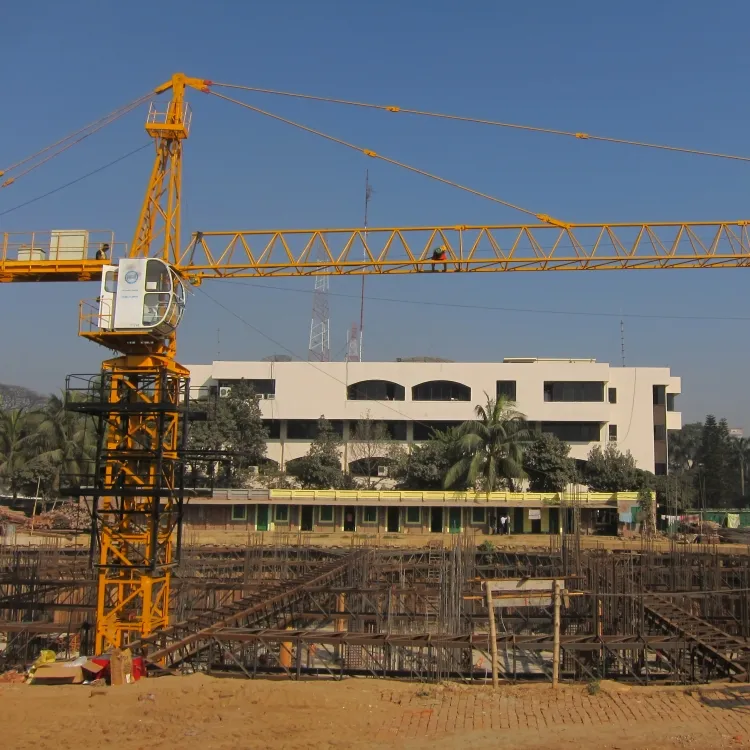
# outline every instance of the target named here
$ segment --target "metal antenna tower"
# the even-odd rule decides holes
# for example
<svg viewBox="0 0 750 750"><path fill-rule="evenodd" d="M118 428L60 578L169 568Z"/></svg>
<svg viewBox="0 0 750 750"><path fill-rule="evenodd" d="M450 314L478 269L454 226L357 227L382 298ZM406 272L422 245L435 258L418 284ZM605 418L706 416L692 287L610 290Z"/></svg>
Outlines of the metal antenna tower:
<svg viewBox="0 0 750 750"><path fill-rule="evenodd" d="M328 298L329 282L327 276L316 276L314 290L309 342L308 361L319 361L323 362L330 361L330 335L329 302ZM318 243L315 260L328 261L329 257L322 243Z"/></svg>

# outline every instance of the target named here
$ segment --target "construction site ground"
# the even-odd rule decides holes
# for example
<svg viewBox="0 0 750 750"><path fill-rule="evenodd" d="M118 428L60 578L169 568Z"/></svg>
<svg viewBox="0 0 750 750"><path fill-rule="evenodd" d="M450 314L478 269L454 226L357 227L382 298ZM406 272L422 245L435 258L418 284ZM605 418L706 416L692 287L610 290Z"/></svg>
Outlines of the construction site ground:
<svg viewBox="0 0 750 750"><path fill-rule="evenodd" d="M299 682L231 679L194 675L149 679L121 687L0 685L4 747L26 750L113 746L121 750L231 750L251 749L320 750L348 748L397 747L413 749L469 747L531 750L553 748L644 750L750 748L750 686L718 685L702 688L629 687L603 681L593 696L586 685L562 685L556 692L548 683L502 687L496 693L488 686L418 684L369 679Z"/></svg>

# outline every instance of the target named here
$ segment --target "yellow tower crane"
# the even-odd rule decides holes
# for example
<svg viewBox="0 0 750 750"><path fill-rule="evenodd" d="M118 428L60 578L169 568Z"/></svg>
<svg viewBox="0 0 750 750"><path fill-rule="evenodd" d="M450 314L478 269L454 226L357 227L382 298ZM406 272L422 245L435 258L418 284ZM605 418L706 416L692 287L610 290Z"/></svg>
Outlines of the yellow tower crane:
<svg viewBox="0 0 750 750"><path fill-rule="evenodd" d="M155 144L155 158L132 245L116 260L114 239L92 259L84 247L63 249L64 237L0 235L0 281L101 281L98 300L80 303L79 334L120 354L104 362L99 376L70 376L68 392L83 392L84 398L71 398L68 407L92 415L98 425L96 464L92 473L78 481L78 494L92 499L92 550L97 550L98 568L96 650L123 646L169 624L170 572L179 546L184 488L181 454L187 434L184 416L189 398L189 372L176 362L176 330L184 311L186 283L199 284L205 279L318 275L396 274L429 272L435 245L445 252L448 272L495 272L743 267L750 265L750 244L747 221L610 224L572 224L531 212L535 223L494 226L435 226L383 228L195 232L184 250L180 243L182 146L190 131L190 110L184 95L189 88L212 94L212 82L177 74L150 94L172 93L170 102L161 109L152 102L145 127ZM215 95L364 153L512 207L518 207L221 95ZM96 130L147 99L142 97L91 126ZM377 107L393 112L408 111L393 107Z"/></svg>

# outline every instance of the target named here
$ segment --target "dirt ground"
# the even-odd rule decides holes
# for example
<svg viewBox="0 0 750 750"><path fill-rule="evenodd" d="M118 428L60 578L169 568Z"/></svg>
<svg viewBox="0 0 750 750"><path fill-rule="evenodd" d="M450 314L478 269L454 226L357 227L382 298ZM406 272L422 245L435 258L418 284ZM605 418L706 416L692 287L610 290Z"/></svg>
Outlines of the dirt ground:
<svg viewBox="0 0 750 750"><path fill-rule="evenodd" d="M418 750L459 748L517 750L594 750L640 750L750 748L750 686L712 686L708 688L631 688L603 682L598 693L590 695L586 685L563 686L557 691L546 685L504 686L496 694L488 687L447 684L437 686L370 679L301 682L225 679L194 675L143 680L134 685L117 687L0 685L1 746L18 750L36 750L112 746L122 750L245 750L331 750L390 747Z"/></svg>

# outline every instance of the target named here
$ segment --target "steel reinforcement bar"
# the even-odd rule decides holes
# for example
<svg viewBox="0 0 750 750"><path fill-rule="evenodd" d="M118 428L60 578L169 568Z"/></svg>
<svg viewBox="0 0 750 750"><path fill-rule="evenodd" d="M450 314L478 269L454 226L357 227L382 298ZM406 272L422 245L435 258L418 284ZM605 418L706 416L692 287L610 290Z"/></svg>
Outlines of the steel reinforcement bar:
<svg viewBox="0 0 750 750"><path fill-rule="evenodd" d="M205 612L152 634L131 645L132 651L144 653L151 663L172 667L194 656L215 642L215 634L224 629L233 627L252 628L270 628L287 624L305 600L310 589L341 583L350 567L368 552L357 551L322 565L311 573L296 580L272 582L269 586L234 603L210 612Z"/></svg>

